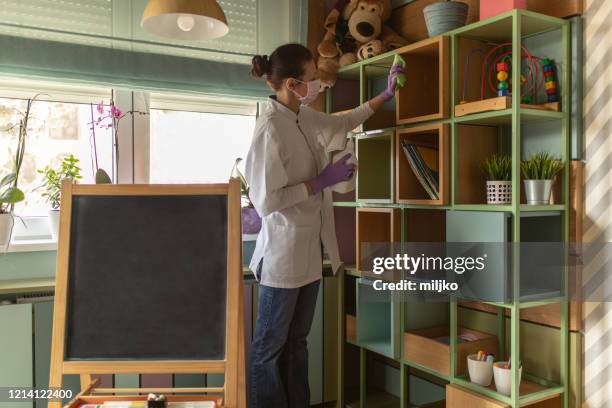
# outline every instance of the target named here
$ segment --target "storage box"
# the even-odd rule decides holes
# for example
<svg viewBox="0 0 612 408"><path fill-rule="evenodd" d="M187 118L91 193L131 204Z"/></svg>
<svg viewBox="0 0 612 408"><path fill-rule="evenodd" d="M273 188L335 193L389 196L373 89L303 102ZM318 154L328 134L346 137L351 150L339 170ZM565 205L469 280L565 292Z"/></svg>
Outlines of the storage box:
<svg viewBox="0 0 612 408"><path fill-rule="evenodd" d="M527 4L527 0L480 0L480 21L488 18L511 10L516 8L521 9L526 9Z"/></svg>
<svg viewBox="0 0 612 408"><path fill-rule="evenodd" d="M450 375L450 339L449 327L445 325L422 329L411 330L404 333L404 359L432 369L444 375ZM467 374L467 355L477 353L480 349L498 356L498 343L497 336L487 333L461 327L458 327L457 362L457 375ZM459 339L468 337L475 340L460 342Z"/></svg>

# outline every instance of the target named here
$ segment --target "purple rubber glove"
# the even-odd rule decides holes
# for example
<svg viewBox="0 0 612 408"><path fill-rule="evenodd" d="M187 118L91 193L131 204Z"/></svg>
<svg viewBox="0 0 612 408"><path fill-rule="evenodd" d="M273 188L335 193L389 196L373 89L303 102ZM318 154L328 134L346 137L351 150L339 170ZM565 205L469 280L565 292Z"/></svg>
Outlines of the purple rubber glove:
<svg viewBox="0 0 612 408"><path fill-rule="evenodd" d="M313 194L321 191L325 188L336 184L340 182L349 180L354 174L356 167L354 164L345 163L352 155L347 154L335 163L327 165L321 172L320 174L312 179L310 183Z"/></svg>
<svg viewBox="0 0 612 408"><path fill-rule="evenodd" d="M379 96L386 102L393 98L395 94L397 76L401 74L405 74L405 71L403 67L399 65L393 65L390 70L388 77L388 82L387 87Z"/></svg>

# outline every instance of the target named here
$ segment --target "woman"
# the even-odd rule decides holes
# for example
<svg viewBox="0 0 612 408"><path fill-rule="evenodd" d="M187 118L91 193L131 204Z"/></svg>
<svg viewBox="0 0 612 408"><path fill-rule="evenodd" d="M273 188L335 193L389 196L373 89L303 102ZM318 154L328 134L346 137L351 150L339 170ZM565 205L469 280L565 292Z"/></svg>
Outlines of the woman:
<svg viewBox="0 0 612 408"><path fill-rule="evenodd" d="M307 336L312 322L322 271L322 251L326 251L335 272L340 265L333 215L332 199L330 187L339 182L349 180L356 169L354 165L347 163L348 154L334 164L329 163L328 152L344 149L347 133L370 117L372 113L393 97L396 78L403 68L394 66L389 75L387 88L379 95L344 115L328 115L304 106L316 99L320 86L313 56L307 48L298 44L287 44L276 49L269 57L257 55L252 60L251 76L259 78L264 77L275 94L269 98L266 109L258 119L251 147L246 160L246 178L250 188L250 198L262 219L262 227L250 265L260 283L259 296L259 310L250 357L249 378L249 406L255 408L308 407L309 403Z"/></svg>

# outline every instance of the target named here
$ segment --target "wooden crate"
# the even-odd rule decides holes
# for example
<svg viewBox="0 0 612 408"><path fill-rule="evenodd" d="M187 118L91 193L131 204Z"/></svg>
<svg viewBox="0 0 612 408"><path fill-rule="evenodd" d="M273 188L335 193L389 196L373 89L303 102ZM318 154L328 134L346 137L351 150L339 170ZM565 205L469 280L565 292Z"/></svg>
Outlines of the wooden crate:
<svg viewBox="0 0 612 408"><path fill-rule="evenodd" d="M450 345L436 339L449 336L449 326L437 326L430 328L411 330L404 333L404 359L432 369L444 375L450 375ZM487 333L461 327L458 327L458 336L469 335L477 339L457 344L457 374L462 375L467 373L467 355L483 350L498 356L498 341L497 336Z"/></svg>
<svg viewBox="0 0 612 408"><path fill-rule="evenodd" d="M405 68L407 80L405 86L396 91L396 124L405 124L447 118L449 114L449 95L450 49L448 37L439 36L400 48L396 51L404 60L406 64Z"/></svg>
<svg viewBox="0 0 612 408"><path fill-rule="evenodd" d="M498 400L491 398L485 396L453 384L446 385L446 407L451 408L509 408L509 405ZM557 395L522 405L523 407L540 408L561 408L562 404L561 397L558 395ZM536 391L543 388L536 384L526 381L522 381L520 388L520 395ZM490 388L494 389L494 384Z"/></svg>
<svg viewBox="0 0 612 408"><path fill-rule="evenodd" d="M448 125L438 124L403 129L396 132L395 143L395 168L396 172L395 179L396 184L395 191L397 203L410 204L447 205L450 199L450 142ZM438 199L432 199L422 186L407 159L401 144L403 139L425 148L431 148L437 150L437 156L434 160L438 171L439 179ZM428 158L424 157L425 162ZM431 152L431 149L426 149Z"/></svg>
<svg viewBox="0 0 612 408"><path fill-rule="evenodd" d="M561 1L557 0L527 0L527 10L549 15L560 18L567 18L573 16L581 15L583 12L583 0L565 0Z"/></svg>
<svg viewBox="0 0 612 408"><path fill-rule="evenodd" d="M350 314L346 314L345 318L346 320L346 339L351 342L355 343L357 338L357 329L356 316Z"/></svg>

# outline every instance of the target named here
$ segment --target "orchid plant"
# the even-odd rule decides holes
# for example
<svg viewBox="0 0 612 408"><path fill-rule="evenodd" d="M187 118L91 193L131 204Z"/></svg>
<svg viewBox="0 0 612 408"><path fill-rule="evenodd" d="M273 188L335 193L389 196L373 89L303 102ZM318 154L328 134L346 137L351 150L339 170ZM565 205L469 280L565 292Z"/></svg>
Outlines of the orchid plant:
<svg viewBox="0 0 612 408"><path fill-rule="evenodd" d="M120 122L125 116L137 114L142 115L147 115L147 112L132 110L125 112L117 107L113 99L111 99L109 105L105 106L103 101L96 105L91 104L91 122L89 122L91 133L91 140L95 173L95 180L97 184L110 184L115 180L116 182L115 165L119 158L119 147L118 143L119 137L118 131ZM99 167L98 163L98 159L96 135L96 128L101 129L111 129L112 133L113 147L113 165L110 176L105 170Z"/></svg>
<svg viewBox="0 0 612 408"><path fill-rule="evenodd" d="M19 177L25 154L26 141L29 126L28 123L32 119L31 114L33 104L41 94L37 94L32 98L27 100L25 112L19 112L19 121L0 130L11 133L14 129L18 129L17 145L13 155L12 171L0 178L0 214L12 214L15 204L25 199L25 194L18 186Z"/></svg>

